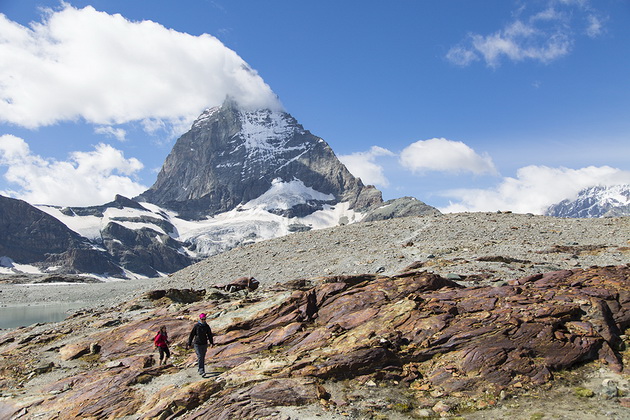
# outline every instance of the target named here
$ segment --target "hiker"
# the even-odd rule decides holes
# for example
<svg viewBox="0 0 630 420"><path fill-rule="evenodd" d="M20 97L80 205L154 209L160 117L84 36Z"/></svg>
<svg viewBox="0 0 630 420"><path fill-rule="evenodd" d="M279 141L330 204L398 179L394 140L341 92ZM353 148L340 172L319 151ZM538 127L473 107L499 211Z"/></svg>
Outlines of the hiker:
<svg viewBox="0 0 630 420"><path fill-rule="evenodd" d="M194 344L195 351L198 359L198 373L203 376L205 375L205 356L208 348L208 344L213 345L213 335L210 327L206 321L206 314L202 312L199 316L199 320L193 327L189 336L187 348L189 348Z"/></svg>
<svg viewBox="0 0 630 420"><path fill-rule="evenodd" d="M165 364L168 358L170 358L170 351L168 346L170 343L168 339L168 335L165 326L161 326L159 330L154 338L154 343L157 350L158 348L160 359L160 365Z"/></svg>

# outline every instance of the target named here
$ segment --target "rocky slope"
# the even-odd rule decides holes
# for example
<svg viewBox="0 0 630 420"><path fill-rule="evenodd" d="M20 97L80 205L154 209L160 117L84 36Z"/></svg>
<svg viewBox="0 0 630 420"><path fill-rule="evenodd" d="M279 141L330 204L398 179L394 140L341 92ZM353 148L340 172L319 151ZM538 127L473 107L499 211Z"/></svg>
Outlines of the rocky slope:
<svg viewBox="0 0 630 420"><path fill-rule="evenodd" d="M408 266L421 264L425 269L443 276L458 277L469 282L502 281L555 270L624 264L630 261L630 218L590 219L566 219L526 214L498 213L462 213L415 217L397 218L384 221L355 224L334 228L295 234L235 249L190 266L160 281L160 287L204 287L244 275L255 276L263 285L300 278L367 273L393 275Z"/></svg>
<svg viewBox="0 0 630 420"><path fill-rule="evenodd" d="M335 276L312 282L297 281L275 286L245 298L228 296L216 290L200 291L172 289L148 293L142 298L113 309L81 312L59 325L18 330L0 336L1 414L4 418L135 418L139 419L198 418L232 419L288 418L284 406L298 418L305 418L304 408L328 418L412 418L449 415L487 409L508 396L549 390L564 369L591 362L612 373L621 372L628 361L626 329L630 326L630 266L567 270L514 280L505 285L468 288L433 274L414 271L391 277L373 275ZM209 379L194 375L194 356L183 347L194 315L202 311L212 313L215 342L208 355ZM580 418L598 418L611 413L621 417L629 414L630 399L618 398L629 389L627 377L619 375L590 392L611 397L611 403L580 412ZM173 340L173 365L155 366L151 338L160 325L166 325Z"/></svg>
<svg viewBox="0 0 630 420"><path fill-rule="evenodd" d="M3 260L0 265L9 268L13 267L14 263L23 264L30 264L41 267L44 271L50 267L55 267L54 271L62 274L88 272L96 272L118 277L123 273L118 265L113 262L111 256L103 250L96 249L86 238L82 237L55 218L23 201L0 196L0 256Z"/></svg>
<svg viewBox="0 0 630 420"><path fill-rule="evenodd" d="M626 219L567 219L511 214L463 214L396 219L301 233L236 249L191 266L163 280L160 291L119 297L114 306L102 305L78 313L63 323L34 326L0 334L0 417L26 418L95 417L100 418L384 418L400 419L442 417L457 414L465 419L492 418L541 418L562 415L585 419L629 418L628 378L624 371L629 357L626 330L630 325L630 221ZM201 310L212 315L210 323L218 337L207 360L215 376L201 379L195 372L193 355L183 347L192 321ZM173 365L155 367L150 338L161 324L166 325L174 342ZM256 274L262 286L250 295L227 294L210 286L243 274ZM12 291L0 287L3 298Z"/></svg>

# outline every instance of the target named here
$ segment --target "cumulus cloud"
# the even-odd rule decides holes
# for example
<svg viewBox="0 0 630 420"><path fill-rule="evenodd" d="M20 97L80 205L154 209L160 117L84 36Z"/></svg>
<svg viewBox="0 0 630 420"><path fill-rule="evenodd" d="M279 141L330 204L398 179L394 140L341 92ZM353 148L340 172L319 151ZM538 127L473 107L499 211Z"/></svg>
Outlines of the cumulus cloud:
<svg viewBox="0 0 630 420"><path fill-rule="evenodd" d="M108 15L89 6L79 10L63 2L61 9L47 12L41 22L25 27L0 14L0 121L31 128L80 119L103 127L135 121L154 125L187 125L207 107L220 104L229 94L243 106L251 108L269 107L280 108L278 99L261 77L240 57L214 37L207 34L195 36L175 31L151 21L132 22L120 15Z"/></svg>
<svg viewBox="0 0 630 420"><path fill-rule="evenodd" d="M486 35L470 33L464 41L450 49L446 55L447 59L456 65L467 66L476 61L483 60L489 67L499 67L503 58L516 62L527 60L538 61L544 63L548 63L564 56L570 52L575 40L575 33L574 26L578 17L586 21L586 28L584 32L590 37L595 37L603 32L603 20L587 1L548 0L544 9L522 16L527 10L524 6L517 14L517 18L496 32Z"/></svg>
<svg viewBox="0 0 630 420"><path fill-rule="evenodd" d="M586 188L598 185L606 186L630 183L630 172L606 166L598 167L591 166L579 169L559 168L532 165L519 169L515 178L505 177L497 187L489 189L464 189L448 191L445 196L459 200L440 210L444 212L486 211L509 210L519 213L527 213L542 214L548 207L565 199L575 199L580 191Z"/></svg>
<svg viewBox="0 0 630 420"><path fill-rule="evenodd" d="M384 168L375 161L380 157L389 156L396 156L393 152L378 146L372 146L367 152L359 152L347 155L342 155L338 156L339 159L353 175L360 178L366 184L374 185L382 187L389 187L389 182L384 173Z"/></svg>
<svg viewBox="0 0 630 420"><path fill-rule="evenodd" d="M410 145L403 150L400 155L400 162L402 166L415 173L422 173L428 171L433 171L453 173L458 173L469 172L477 175L488 174L496 174L497 171L490 157L486 154L480 155L471 148L462 142L449 140L442 138L433 138L433 139L418 141Z"/></svg>
<svg viewBox="0 0 630 420"><path fill-rule="evenodd" d="M148 188L134 181L135 174L143 168L142 162L134 158L125 158L121 151L102 143L95 146L92 152L72 152L67 161L61 161L46 159L32 153L27 143L21 138L11 135L2 135L0 139L0 165L9 167L4 176L6 180L19 186L21 191L0 191L2 195L22 199L30 203L71 206L87 206L101 204L112 200L117 193L132 198Z"/></svg>

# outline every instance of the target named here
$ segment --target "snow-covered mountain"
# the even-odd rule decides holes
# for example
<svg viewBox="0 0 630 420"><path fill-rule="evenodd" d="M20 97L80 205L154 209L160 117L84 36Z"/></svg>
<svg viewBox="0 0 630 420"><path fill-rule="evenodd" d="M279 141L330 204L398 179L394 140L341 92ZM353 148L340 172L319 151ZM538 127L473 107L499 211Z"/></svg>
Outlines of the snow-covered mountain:
<svg viewBox="0 0 630 420"><path fill-rule="evenodd" d="M557 217L587 218L602 217L630 216L630 184L607 186L594 186L580 191L576 199L572 200L565 200L549 207L545 214Z"/></svg>
<svg viewBox="0 0 630 420"><path fill-rule="evenodd" d="M165 162L154 185L133 200L118 195L112 203L86 208L67 208L40 205L27 209L32 216L26 225L35 227L42 220L48 230L54 225L72 250L60 249L53 252L38 251L38 256L23 260L24 253L14 253L11 246L2 246L3 239L0 234L0 275L21 272L59 273L87 273L104 278L155 277L176 271L200 259L245 244L281 236L292 232L331 227L355 222L419 214L436 214L437 210L413 198L407 197L383 204L381 192L372 186L366 186L348 171L325 141L307 131L287 112L267 110L243 110L229 97L222 106L207 110L195 121L190 130L179 138ZM5 212L5 208L20 207L29 204L8 198L0 203L0 230L10 227L16 212ZM36 229L23 229L22 235L12 236L12 243L29 242L28 234ZM80 249L85 258L70 258ZM58 241L49 235L39 241Z"/></svg>
<svg viewBox="0 0 630 420"><path fill-rule="evenodd" d="M275 209L287 216L303 216L321 209L323 204L348 203L350 208L362 211L382 203L381 193L373 187L363 185L360 179L354 177L338 159L325 141L306 130L287 112L264 109L252 111L241 109L236 102L228 98L222 106L206 110L194 123L191 129L178 139L162 168L154 185L138 197L138 201L150 202L165 208L177 211L182 218L197 219L229 211L261 196L271 190L274 184L296 182L317 194L302 195L293 206Z"/></svg>

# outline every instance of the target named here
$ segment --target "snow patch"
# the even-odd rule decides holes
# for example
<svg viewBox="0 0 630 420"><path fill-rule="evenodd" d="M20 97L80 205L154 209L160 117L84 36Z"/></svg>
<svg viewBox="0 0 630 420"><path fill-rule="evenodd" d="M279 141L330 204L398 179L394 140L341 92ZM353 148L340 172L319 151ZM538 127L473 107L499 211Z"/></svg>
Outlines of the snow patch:
<svg viewBox="0 0 630 420"><path fill-rule="evenodd" d="M6 256L2 256L0 259L0 273L5 274L14 274L18 273L35 274L42 274L41 270L34 266L27 264L20 264L16 262L10 258Z"/></svg>
<svg viewBox="0 0 630 420"><path fill-rule="evenodd" d="M284 151L277 148L271 141L281 138L283 139L291 137L294 133L298 131L296 126L287 120L286 114L279 112L275 112L268 110L262 110L255 112L240 112L240 117L242 126L241 133L245 141L245 146L249 149L263 149L267 150L271 153L279 153Z"/></svg>
<svg viewBox="0 0 630 420"><path fill-rule="evenodd" d="M245 168L255 163L275 161L287 163L297 159L302 154L309 149L309 145L305 143L291 146L287 143L297 134L302 134L306 132L285 113L268 110L261 110L254 112L240 112L241 128L240 134L248 156L244 163Z"/></svg>
<svg viewBox="0 0 630 420"><path fill-rule="evenodd" d="M132 208L107 208L103 213L102 217L92 215L86 216L80 216L75 213L71 217L61 212L61 208L57 207L42 205L36 205L37 208L54 217L66 225L69 229L90 240L100 242L101 238L101 232L111 221L132 230L137 230L143 228L148 228L162 234L167 234L162 228L155 224L148 222L135 222L119 219L128 219L139 218L148 216L158 219L163 219L164 217L149 210L143 210Z"/></svg>
<svg viewBox="0 0 630 420"><path fill-rule="evenodd" d="M64 223L69 229L90 240L100 239L101 235L100 233L102 228L102 218L95 216L79 216L77 215L69 216L61 212L62 208L44 205L36 205L35 207Z"/></svg>
<svg viewBox="0 0 630 420"><path fill-rule="evenodd" d="M118 224L119 224L128 229L133 230L148 229L152 230L161 235L166 235L167 233L160 227L156 225L151 223L139 222L135 222L116 220L111 221Z"/></svg>
<svg viewBox="0 0 630 420"><path fill-rule="evenodd" d="M283 182L281 178L277 178L272 181L272 185L270 189L262 195L242 206L242 209L246 209L259 208L265 210L270 210L277 209L286 210L300 204L306 204L307 202L315 200L320 201L331 201L335 199L334 195L321 193L306 185L300 180L295 180L288 182Z"/></svg>
<svg viewBox="0 0 630 420"><path fill-rule="evenodd" d="M209 109L206 109L193 124L193 128L197 128L206 124L204 123L208 120L215 114L219 111L221 107L217 106Z"/></svg>

